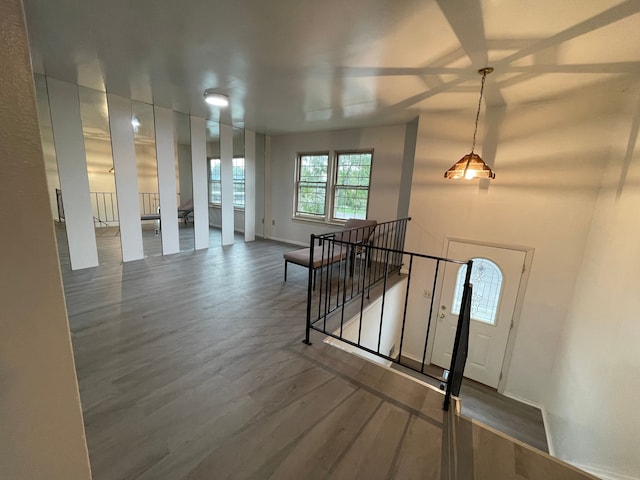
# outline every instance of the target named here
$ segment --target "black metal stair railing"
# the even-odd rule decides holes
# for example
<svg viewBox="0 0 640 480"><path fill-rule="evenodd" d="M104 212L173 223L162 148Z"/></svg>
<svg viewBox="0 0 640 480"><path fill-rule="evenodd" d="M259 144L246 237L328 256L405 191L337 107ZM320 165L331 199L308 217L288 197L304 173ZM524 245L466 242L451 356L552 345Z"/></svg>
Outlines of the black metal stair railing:
<svg viewBox="0 0 640 480"><path fill-rule="evenodd" d="M458 397L468 349L471 299L472 287L469 280L473 261L462 261L404 251L407 223L410 219L406 218L376 225L374 230L367 226L318 236L311 235L311 246L319 245L317 249L310 248L310 265L314 265L314 255L319 257L320 267L309 270L308 282L306 332L304 342L310 345L310 331L314 330L371 354L438 380L445 389L444 409L448 411L451 395ZM434 306L435 293L442 285L444 265L467 266L465 281L448 376L436 376L426 369L428 349L431 345L429 335L433 325L433 320L439 313ZM421 288L412 286L418 280L420 285L430 285L430 301L426 318L419 319L425 330L421 351L422 360L415 363L402 355L408 341L406 335L410 321L416 320L410 314L410 303L416 304L415 291ZM399 326L397 351L389 352L382 349L383 328L388 326L386 303L392 288L405 281L402 306L398 309L397 301L390 302L397 311L394 322ZM366 331L372 325L363 325L364 312L373 301L380 301L380 313L375 332ZM357 333L348 334L344 331L352 325L357 322ZM319 271L319 279L314 278Z"/></svg>

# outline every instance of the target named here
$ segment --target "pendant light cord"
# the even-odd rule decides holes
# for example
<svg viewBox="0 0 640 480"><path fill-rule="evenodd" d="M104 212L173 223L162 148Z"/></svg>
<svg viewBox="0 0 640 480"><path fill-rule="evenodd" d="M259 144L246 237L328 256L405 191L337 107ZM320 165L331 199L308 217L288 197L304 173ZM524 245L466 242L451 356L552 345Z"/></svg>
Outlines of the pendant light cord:
<svg viewBox="0 0 640 480"><path fill-rule="evenodd" d="M473 155L475 147L476 141L476 137L478 126L480 112L483 93L486 77L489 72L485 69L483 72L482 77L480 95L477 112L475 122L472 147L471 151L471 155Z"/></svg>

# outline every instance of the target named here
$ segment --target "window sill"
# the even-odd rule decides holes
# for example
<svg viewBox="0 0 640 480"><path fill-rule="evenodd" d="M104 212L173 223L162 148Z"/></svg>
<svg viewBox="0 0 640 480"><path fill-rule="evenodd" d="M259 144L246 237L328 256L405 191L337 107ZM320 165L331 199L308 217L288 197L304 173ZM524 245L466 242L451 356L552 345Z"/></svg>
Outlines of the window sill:
<svg viewBox="0 0 640 480"><path fill-rule="evenodd" d="M221 204L209 203L208 206L211 207L215 208L220 209L222 208ZM246 208L242 207L238 207L234 206L234 211L244 212Z"/></svg>
<svg viewBox="0 0 640 480"><path fill-rule="evenodd" d="M295 216L290 219L294 222L299 223L306 223L319 225L330 226L334 226L343 227L346 221L342 222L336 220L314 219L316 218Z"/></svg>

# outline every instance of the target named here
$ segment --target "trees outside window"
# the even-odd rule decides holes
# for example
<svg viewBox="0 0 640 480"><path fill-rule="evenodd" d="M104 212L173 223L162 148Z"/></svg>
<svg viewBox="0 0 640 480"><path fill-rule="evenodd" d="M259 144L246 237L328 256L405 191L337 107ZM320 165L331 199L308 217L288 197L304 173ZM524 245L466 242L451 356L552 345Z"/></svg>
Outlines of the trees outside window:
<svg viewBox="0 0 640 480"><path fill-rule="evenodd" d="M360 153L338 153L336 163L336 168L333 209L333 219L345 219L351 218L366 219L367 213L372 156L371 152L364 152Z"/></svg>
<svg viewBox="0 0 640 480"><path fill-rule="evenodd" d="M308 216L318 218L324 218L326 210L326 197L329 161L329 157L328 153L320 153L318 154L302 154L298 155L296 195L296 216Z"/></svg>
<svg viewBox="0 0 640 480"><path fill-rule="evenodd" d="M367 215L373 151L347 151L336 153L331 163L329 152L311 153L302 153L298 155L296 169L296 197L294 214L296 217L328 221L332 220L341 221L351 218L365 219Z"/></svg>

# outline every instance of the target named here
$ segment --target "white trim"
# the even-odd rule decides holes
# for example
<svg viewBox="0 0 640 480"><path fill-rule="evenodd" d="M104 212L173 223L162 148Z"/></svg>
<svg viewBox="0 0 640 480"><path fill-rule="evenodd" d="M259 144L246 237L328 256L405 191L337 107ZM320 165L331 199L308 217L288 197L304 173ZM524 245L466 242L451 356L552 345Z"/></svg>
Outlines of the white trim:
<svg viewBox="0 0 640 480"><path fill-rule="evenodd" d="M542 405L506 391L503 391L502 394L506 397L519 402L530 406L539 409L541 412L547 445L549 455L556 457L554 444L550 433L548 415L544 406Z"/></svg>
<svg viewBox="0 0 640 480"><path fill-rule="evenodd" d="M344 227L347 220L342 222L335 220L329 221L324 219L324 217L319 217L317 218L305 216L294 216L290 218L293 222L308 223L319 225L330 226Z"/></svg>
<svg viewBox="0 0 640 480"><path fill-rule="evenodd" d="M548 415L545 408L542 405L540 408L542 415L543 423L543 427L545 431L545 435L547 442L547 448L550 455L556 456L556 452L553 441L550 431L549 426L548 428L549 422Z"/></svg>
<svg viewBox="0 0 640 480"><path fill-rule="evenodd" d="M408 358L413 361L414 361L419 364L422 364L422 359L419 359L410 354L407 353L403 351L402 354L402 356ZM425 363L425 365L432 365L429 363ZM440 368L442 367L437 367Z"/></svg>
<svg viewBox="0 0 640 480"><path fill-rule="evenodd" d="M603 480L638 480L638 477L634 477L614 472L600 468L592 466L585 465L574 462L570 462L571 464L580 469Z"/></svg>

